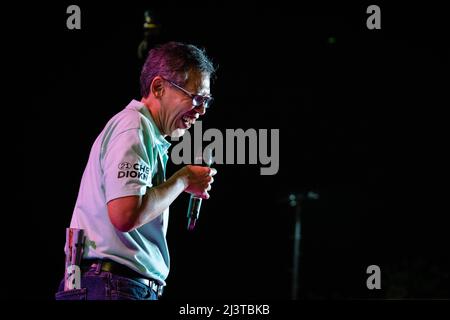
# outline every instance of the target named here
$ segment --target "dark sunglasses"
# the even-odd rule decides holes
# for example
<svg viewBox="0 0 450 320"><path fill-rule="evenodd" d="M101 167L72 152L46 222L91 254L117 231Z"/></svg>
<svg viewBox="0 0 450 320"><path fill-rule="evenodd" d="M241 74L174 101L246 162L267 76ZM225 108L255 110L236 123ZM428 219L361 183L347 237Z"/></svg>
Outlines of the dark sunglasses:
<svg viewBox="0 0 450 320"><path fill-rule="evenodd" d="M205 109L209 108L213 101L213 97L211 96L206 96L194 94L188 91L182 87L171 81L167 79L163 78L165 80L175 87L182 91L190 97L192 98L192 102L194 107L198 107L203 105Z"/></svg>

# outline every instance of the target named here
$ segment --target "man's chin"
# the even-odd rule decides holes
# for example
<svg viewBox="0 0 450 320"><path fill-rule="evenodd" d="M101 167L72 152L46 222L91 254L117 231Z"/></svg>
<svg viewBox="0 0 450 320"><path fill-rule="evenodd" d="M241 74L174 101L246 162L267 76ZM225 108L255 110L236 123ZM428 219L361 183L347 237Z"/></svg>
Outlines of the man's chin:
<svg viewBox="0 0 450 320"><path fill-rule="evenodd" d="M172 131L172 133L170 135L171 138L176 138L180 137L184 135L186 131L186 129L183 129L179 128Z"/></svg>

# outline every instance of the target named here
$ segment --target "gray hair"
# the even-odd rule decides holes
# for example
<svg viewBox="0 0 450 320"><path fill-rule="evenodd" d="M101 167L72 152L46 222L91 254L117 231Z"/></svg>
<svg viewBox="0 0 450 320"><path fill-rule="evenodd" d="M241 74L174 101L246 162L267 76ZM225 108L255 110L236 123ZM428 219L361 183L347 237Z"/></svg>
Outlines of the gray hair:
<svg viewBox="0 0 450 320"><path fill-rule="evenodd" d="M215 68L210 60L206 55L205 50L197 47L191 44L186 44L178 42L169 42L158 46L150 50L147 58L142 69L140 79L141 93L143 97L148 97L151 84L154 78L159 75L184 87L188 73L192 70L196 70L211 76L215 73Z"/></svg>

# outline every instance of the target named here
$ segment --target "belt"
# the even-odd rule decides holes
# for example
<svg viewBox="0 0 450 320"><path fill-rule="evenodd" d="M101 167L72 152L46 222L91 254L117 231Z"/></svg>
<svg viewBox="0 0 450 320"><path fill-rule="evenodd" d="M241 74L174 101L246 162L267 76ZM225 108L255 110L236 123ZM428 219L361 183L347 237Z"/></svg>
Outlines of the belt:
<svg viewBox="0 0 450 320"><path fill-rule="evenodd" d="M163 286L159 284L156 280L143 277L143 276L128 267L118 263L110 260L91 259L87 259L82 262L82 268L95 268L98 273L101 271L108 272L134 280L139 282L145 285L155 292L157 293L158 297L161 297L163 292Z"/></svg>

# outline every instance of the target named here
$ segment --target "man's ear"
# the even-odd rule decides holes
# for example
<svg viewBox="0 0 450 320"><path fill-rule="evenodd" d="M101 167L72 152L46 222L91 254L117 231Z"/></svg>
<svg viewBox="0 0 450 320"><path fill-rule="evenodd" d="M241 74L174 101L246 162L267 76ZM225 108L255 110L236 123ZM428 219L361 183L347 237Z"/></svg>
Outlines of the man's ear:
<svg viewBox="0 0 450 320"><path fill-rule="evenodd" d="M163 80L160 76L156 76L152 81L150 88L151 93L157 98L162 96L164 92L164 85Z"/></svg>

